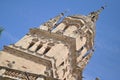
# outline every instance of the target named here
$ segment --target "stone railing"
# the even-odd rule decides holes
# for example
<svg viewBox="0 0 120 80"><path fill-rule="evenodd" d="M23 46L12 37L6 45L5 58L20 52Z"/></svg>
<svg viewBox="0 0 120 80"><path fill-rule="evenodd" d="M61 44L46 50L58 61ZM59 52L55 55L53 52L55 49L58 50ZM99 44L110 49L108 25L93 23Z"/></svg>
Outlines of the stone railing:
<svg viewBox="0 0 120 80"><path fill-rule="evenodd" d="M43 80L57 80L59 79L50 78L52 77L47 77L43 75L30 73L28 72L24 72L19 70L11 69L6 67L0 66L0 75L3 80L4 78L6 78L4 79L9 78L9 80L40 80L38 79Z"/></svg>

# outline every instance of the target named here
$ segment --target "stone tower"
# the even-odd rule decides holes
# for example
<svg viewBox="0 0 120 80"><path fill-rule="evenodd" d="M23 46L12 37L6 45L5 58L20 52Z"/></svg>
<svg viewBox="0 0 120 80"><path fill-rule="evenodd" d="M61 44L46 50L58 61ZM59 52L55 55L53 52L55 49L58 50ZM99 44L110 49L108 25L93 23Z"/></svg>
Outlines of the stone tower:
<svg viewBox="0 0 120 80"><path fill-rule="evenodd" d="M95 23L98 18L99 13L100 13L103 8L103 6L100 10L93 12L86 16L82 15L74 15L66 17L64 17L64 13L62 13L46 22L39 27L30 29L29 33L28 33L20 40L16 43L8 46L4 46L4 48L0 53L0 80L82 80L82 72L92 55L94 50L93 48L94 44L95 30Z"/></svg>

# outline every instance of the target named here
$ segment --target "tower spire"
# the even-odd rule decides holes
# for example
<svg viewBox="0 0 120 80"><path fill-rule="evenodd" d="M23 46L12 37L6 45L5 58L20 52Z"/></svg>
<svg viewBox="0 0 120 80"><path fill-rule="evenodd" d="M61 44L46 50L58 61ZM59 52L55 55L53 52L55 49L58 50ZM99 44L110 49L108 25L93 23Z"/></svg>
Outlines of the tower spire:
<svg viewBox="0 0 120 80"><path fill-rule="evenodd" d="M100 13L103 11L106 6L102 6L99 10L91 12L88 16L91 17L91 21L95 22L98 18Z"/></svg>
<svg viewBox="0 0 120 80"><path fill-rule="evenodd" d="M97 14L99 14L103 11L106 6L107 5L103 6L98 10L97 11L96 10Z"/></svg>

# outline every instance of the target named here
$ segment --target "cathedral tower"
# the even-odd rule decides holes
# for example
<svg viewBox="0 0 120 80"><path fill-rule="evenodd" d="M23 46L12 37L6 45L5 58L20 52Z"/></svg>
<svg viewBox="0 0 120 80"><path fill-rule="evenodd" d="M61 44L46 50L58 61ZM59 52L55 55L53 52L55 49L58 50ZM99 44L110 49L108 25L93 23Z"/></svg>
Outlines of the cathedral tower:
<svg viewBox="0 0 120 80"><path fill-rule="evenodd" d="M82 72L85 67L86 66L94 51L93 46L94 46L95 28L95 23L98 18L99 13L100 13L103 8L103 6L101 9L95 12L91 12L90 14L86 16L82 15L74 15L66 17L64 17L64 13L62 13L46 22L39 27L30 29L30 31L20 40L14 44L12 44L8 46L4 46L4 48L0 53L0 80L6 80L4 79L13 80L82 80Z"/></svg>

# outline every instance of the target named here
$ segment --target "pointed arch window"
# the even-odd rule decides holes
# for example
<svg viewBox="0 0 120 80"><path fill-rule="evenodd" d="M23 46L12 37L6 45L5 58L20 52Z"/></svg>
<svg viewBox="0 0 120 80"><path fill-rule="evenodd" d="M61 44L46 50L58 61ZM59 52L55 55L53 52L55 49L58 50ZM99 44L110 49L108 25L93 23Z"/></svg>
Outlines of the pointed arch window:
<svg viewBox="0 0 120 80"><path fill-rule="evenodd" d="M40 48L44 45L40 44L39 44L36 49L35 52L36 52L40 49L42 49Z"/></svg>
<svg viewBox="0 0 120 80"><path fill-rule="evenodd" d="M43 53L44 54L45 54L52 48L48 46Z"/></svg>
<svg viewBox="0 0 120 80"><path fill-rule="evenodd" d="M36 42L31 42L28 47L27 49L30 49L35 43Z"/></svg>

